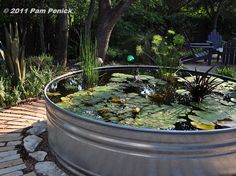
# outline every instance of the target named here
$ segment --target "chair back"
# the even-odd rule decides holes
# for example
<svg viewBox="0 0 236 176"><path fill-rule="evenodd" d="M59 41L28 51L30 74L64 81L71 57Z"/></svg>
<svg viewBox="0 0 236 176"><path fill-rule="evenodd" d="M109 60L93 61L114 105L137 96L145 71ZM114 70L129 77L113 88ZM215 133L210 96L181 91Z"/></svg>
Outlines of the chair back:
<svg viewBox="0 0 236 176"><path fill-rule="evenodd" d="M224 44L223 49L223 53L222 60L223 64L228 65L236 65L236 38L234 38L232 39L226 43Z"/></svg>
<svg viewBox="0 0 236 176"><path fill-rule="evenodd" d="M219 34L220 33L215 30L213 30L208 36L208 41L212 42L212 43L214 47L214 49L221 48L222 46L222 36Z"/></svg>

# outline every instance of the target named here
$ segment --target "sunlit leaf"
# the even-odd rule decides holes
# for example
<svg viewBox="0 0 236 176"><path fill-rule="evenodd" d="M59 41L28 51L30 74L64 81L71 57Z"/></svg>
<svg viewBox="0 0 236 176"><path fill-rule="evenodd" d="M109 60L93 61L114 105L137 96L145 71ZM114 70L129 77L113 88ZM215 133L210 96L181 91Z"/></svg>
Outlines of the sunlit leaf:
<svg viewBox="0 0 236 176"><path fill-rule="evenodd" d="M206 130L211 130L215 129L215 124L214 123L208 124L204 124L196 122L191 122L191 124L195 127L199 129Z"/></svg>

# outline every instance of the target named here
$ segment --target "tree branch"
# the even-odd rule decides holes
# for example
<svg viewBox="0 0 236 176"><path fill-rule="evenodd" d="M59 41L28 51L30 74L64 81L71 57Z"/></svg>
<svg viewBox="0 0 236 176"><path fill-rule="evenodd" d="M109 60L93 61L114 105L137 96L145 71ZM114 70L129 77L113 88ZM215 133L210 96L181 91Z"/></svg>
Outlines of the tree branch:
<svg viewBox="0 0 236 176"><path fill-rule="evenodd" d="M171 7L171 9L169 13L173 13L177 12L183 7L191 3L193 0L186 0L182 1L184 0L181 0L173 2L171 0L170 4L174 6ZM170 8L169 4L168 7Z"/></svg>
<svg viewBox="0 0 236 176"><path fill-rule="evenodd" d="M208 3L204 3L204 8L206 12L209 17L209 18L213 19L213 16L209 10L209 8L207 4Z"/></svg>
<svg viewBox="0 0 236 176"><path fill-rule="evenodd" d="M111 10L111 0L99 0L99 9L102 11Z"/></svg>
<svg viewBox="0 0 236 176"><path fill-rule="evenodd" d="M87 16L85 22L85 33L88 34L89 34L91 27L92 21L95 11L95 7L96 3L95 0L91 0L90 3L90 4Z"/></svg>
<svg viewBox="0 0 236 176"><path fill-rule="evenodd" d="M121 0L118 5L113 8L111 12L111 18L110 18L115 24L119 18L120 18L124 11L125 11L129 8L133 1L134 0Z"/></svg>
<svg viewBox="0 0 236 176"><path fill-rule="evenodd" d="M223 7L224 5L224 1L226 0L221 0L218 5L217 8L216 13L222 12L221 11L221 10Z"/></svg>
<svg viewBox="0 0 236 176"><path fill-rule="evenodd" d="M213 17L215 12L214 6L214 2L210 1L209 3L208 1L212 14Z"/></svg>

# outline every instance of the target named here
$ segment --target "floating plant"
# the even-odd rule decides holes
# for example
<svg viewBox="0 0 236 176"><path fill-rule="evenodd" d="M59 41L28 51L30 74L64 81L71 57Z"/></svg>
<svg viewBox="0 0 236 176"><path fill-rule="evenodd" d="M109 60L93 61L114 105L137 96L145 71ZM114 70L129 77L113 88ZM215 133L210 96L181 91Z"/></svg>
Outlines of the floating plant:
<svg viewBox="0 0 236 176"><path fill-rule="evenodd" d="M210 76L206 74L189 76L179 75L175 75L176 81L160 77L156 77L148 74L141 74L135 75L116 72L111 75L106 83L88 89L84 89L61 98L61 101L57 103L60 107L73 112L83 117L91 118L110 123L114 123L133 127L157 129L177 129L176 125L181 123L188 124L189 128L196 129L210 130L212 129L236 126L236 95L235 91L236 83Z"/></svg>

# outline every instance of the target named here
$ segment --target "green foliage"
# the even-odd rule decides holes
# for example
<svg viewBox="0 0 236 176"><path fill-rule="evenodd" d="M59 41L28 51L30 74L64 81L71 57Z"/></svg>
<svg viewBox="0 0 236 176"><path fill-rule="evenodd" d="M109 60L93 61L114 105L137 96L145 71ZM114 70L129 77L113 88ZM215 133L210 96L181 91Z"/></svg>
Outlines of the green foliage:
<svg viewBox="0 0 236 176"><path fill-rule="evenodd" d="M54 66L51 62L51 56L42 56L38 57L34 56L36 57L32 57L32 59L41 59L39 60L43 62L37 63L37 61L31 62L32 63L27 70L25 80L23 81L18 82L16 86L12 85L11 77L13 77L5 72L4 73L5 67L5 63L1 64L1 68L0 91L0 107L3 107L12 105L16 104L22 100L35 97L42 96L44 87L49 81L53 79L53 77L61 75L64 72L63 67L58 65ZM51 64L46 66L42 65L40 65L45 63L49 64Z"/></svg>
<svg viewBox="0 0 236 176"><path fill-rule="evenodd" d="M156 106L151 106L144 107L138 116L140 118L127 118L119 123L123 125L133 126L136 127L143 128L162 129L175 129L175 123L187 121L180 116L185 116L189 111L189 109L187 106L174 104L171 106L166 105Z"/></svg>
<svg viewBox="0 0 236 176"><path fill-rule="evenodd" d="M97 46L96 41L94 45L90 35L81 35L80 42L80 57L82 61L83 77L83 82L86 89L90 88L96 85L99 75L98 70L94 68L98 67L97 54Z"/></svg>
<svg viewBox="0 0 236 176"><path fill-rule="evenodd" d="M53 65L53 57L49 55L45 54L43 54L39 56L32 56L27 59L30 66L32 67L32 66L37 68L41 70L48 69Z"/></svg>
<svg viewBox="0 0 236 176"><path fill-rule="evenodd" d="M69 0L67 1L68 3L68 7L72 10L72 14L70 14L71 22L72 24L73 22L73 24L77 22L78 23L83 23L85 18L86 18L87 14L87 13L89 6L90 1L86 0L79 0L81 1L73 0Z"/></svg>
<svg viewBox="0 0 236 176"><path fill-rule="evenodd" d="M227 124L228 127L232 127L235 123L236 107L236 103L231 101L227 101L219 98L220 97L209 96L200 103L195 103L191 104L195 107L195 110L193 110L193 115L191 115L187 116L193 121L191 123L198 128L203 129L214 129L217 124L220 125L220 124L224 126ZM221 121L226 120L226 123Z"/></svg>
<svg viewBox="0 0 236 176"><path fill-rule="evenodd" d="M185 39L183 35L178 34L173 37L173 42L175 46L181 46L182 47L185 43Z"/></svg>
<svg viewBox="0 0 236 176"><path fill-rule="evenodd" d="M152 104L150 99L133 92L125 94L124 89L131 87L136 87L143 84L144 82L157 83L162 80L156 79L152 76L146 75L139 75L140 79L139 82L135 82L135 79L133 75L126 74L120 73L113 73L112 75L111 82L106 85L93 87L92 89L86 90L82 90L70 95L61 98L62 102L59 102L58 105L66 109L89 118L93 118L99 120L110 122L117 123L129 126L139 127L143 128L164 129L175 129L175 123L184 121L186 120L180 117L186 116L190 109L183 105L171 104L173 105L164 105Z"/></svg>
<svg viewBox="0 0 236 176"><path fill-rule="evenodd" d="M16 22L15 27L15 32L13 33L11 25L10 26L10 32L5 25L6 48L4 49L6 61L9 74L12 75L12 80L13 86L16 86L20 81L24 81L25 77L26 68L25 57L25 49L21 42L21 45L20 42L18 31L18 26Z"/></svg>
<svg viewBox="0 0 236 176"><path fill-rule="evenodd" d="M118 48L114 48L110 47L109 49L108 47L107 56L110 60L113 60L117 58L121 58L122 54L123 56L123 51Z"/></svg>
<svg viewBox="0 0 236 176"><path fill-rule="evenodd" d="M5 92L4 81L2 77L0 80L0 105L1 107L4 103L5 99Z"/></svg>
<svg viewBox="0 0 236 176"><path fill-rule="evenodd" d="M221 75L228 76L229 77L236 78L236 70L234 68L226 67L225 68L217 70L217 73Z"/></svg>
<svg viewBox="0 0 236 176"><path fill-rule="evenodd" d="M191 129L196 129L210 130L222 127L236 127L236 94L232 88L235 86L235 82L226 81L221 84L222 80L218 78L207 77L203 74L198 77L194 76L185 78L187 81L180 82L171 88L171 84L161 79L155 78L150 75L140 74L138 81L132 74L117 73L113 73L110 80L106 85L93 87L92 89L79 91L61 98L61 102L57 103L61 107L78 114L84 117L91 118L107 122L142 128L161 129L175 129L180 124L185 124L189 125ZM188 88L189 84L193 85L194 84L207 87L208 93L201 101L197 102L187 98L185 103L183 103L183 97L190 97L191 92ZM149 88L149 93L143 94L143 88ZM211 92L214 86L216 86L213 93ZM201 87L199 89L199 95L202 91ZM155 88L159 90L155 92Z"/></svg>
<svg viewBox="0 0 236 176"><path fill-rule="evenodd" d="M8 106L9 105L13 105L17 103L21 100L21 92L19 90L19 86L17 86L13 88L12 88L10 79L9 78L5 78L3 76L0 80L0 107Z"/></svg>
<svg viewBox="0 0 236 176"><path fill-rule="evenodd" d="M157 65L163 66L167 66L174 67L179 66L179 58L183 56L185 54L180 50L182 50L184 43L185 45L185 40L184 36L174 33L176 32L172 30L168 30L168 35L166 36L162 36L158 34L159 35L154 35L151 42L151 51L148 51L144 49L148 47L146 47L139 45L136 48L136 54L139 55L143 55L141 54L147 55L150 57L152 56L156 58L156 61ZM147 54L147 53L151 53L152 54Z"/></svg>
<svg viewBox="0 0 236 176"><path fill-rule="evenodd" d="M157 89L156 89L154 94L150 96L150 99L154 102L158 103L159 104L171 104L169 103L174 102L177 96L176 97L176 92L174 87L172 86L168 86L168 85L166 86L161 86Z"/></svg>
<svg viewBox="0 0 236 176"><path fill-rule="evenodd" d="M22 84L19 86L21 89L23 93L24 98L34 97L41 96L43 92L44 86L54 77L53 70L49 68L47 69L40 70L40 69L33 66L31 66L29 71L26 76L27 80Z"/></svg>
<svg viewBox="0 0 236 176"><path fill-rule="evenodd" d="M21 92L19 91L19 87L17 87L19 86L15 87L12 91L5 94L5 105L14 105L20 102L21 100Z"/></svg>

